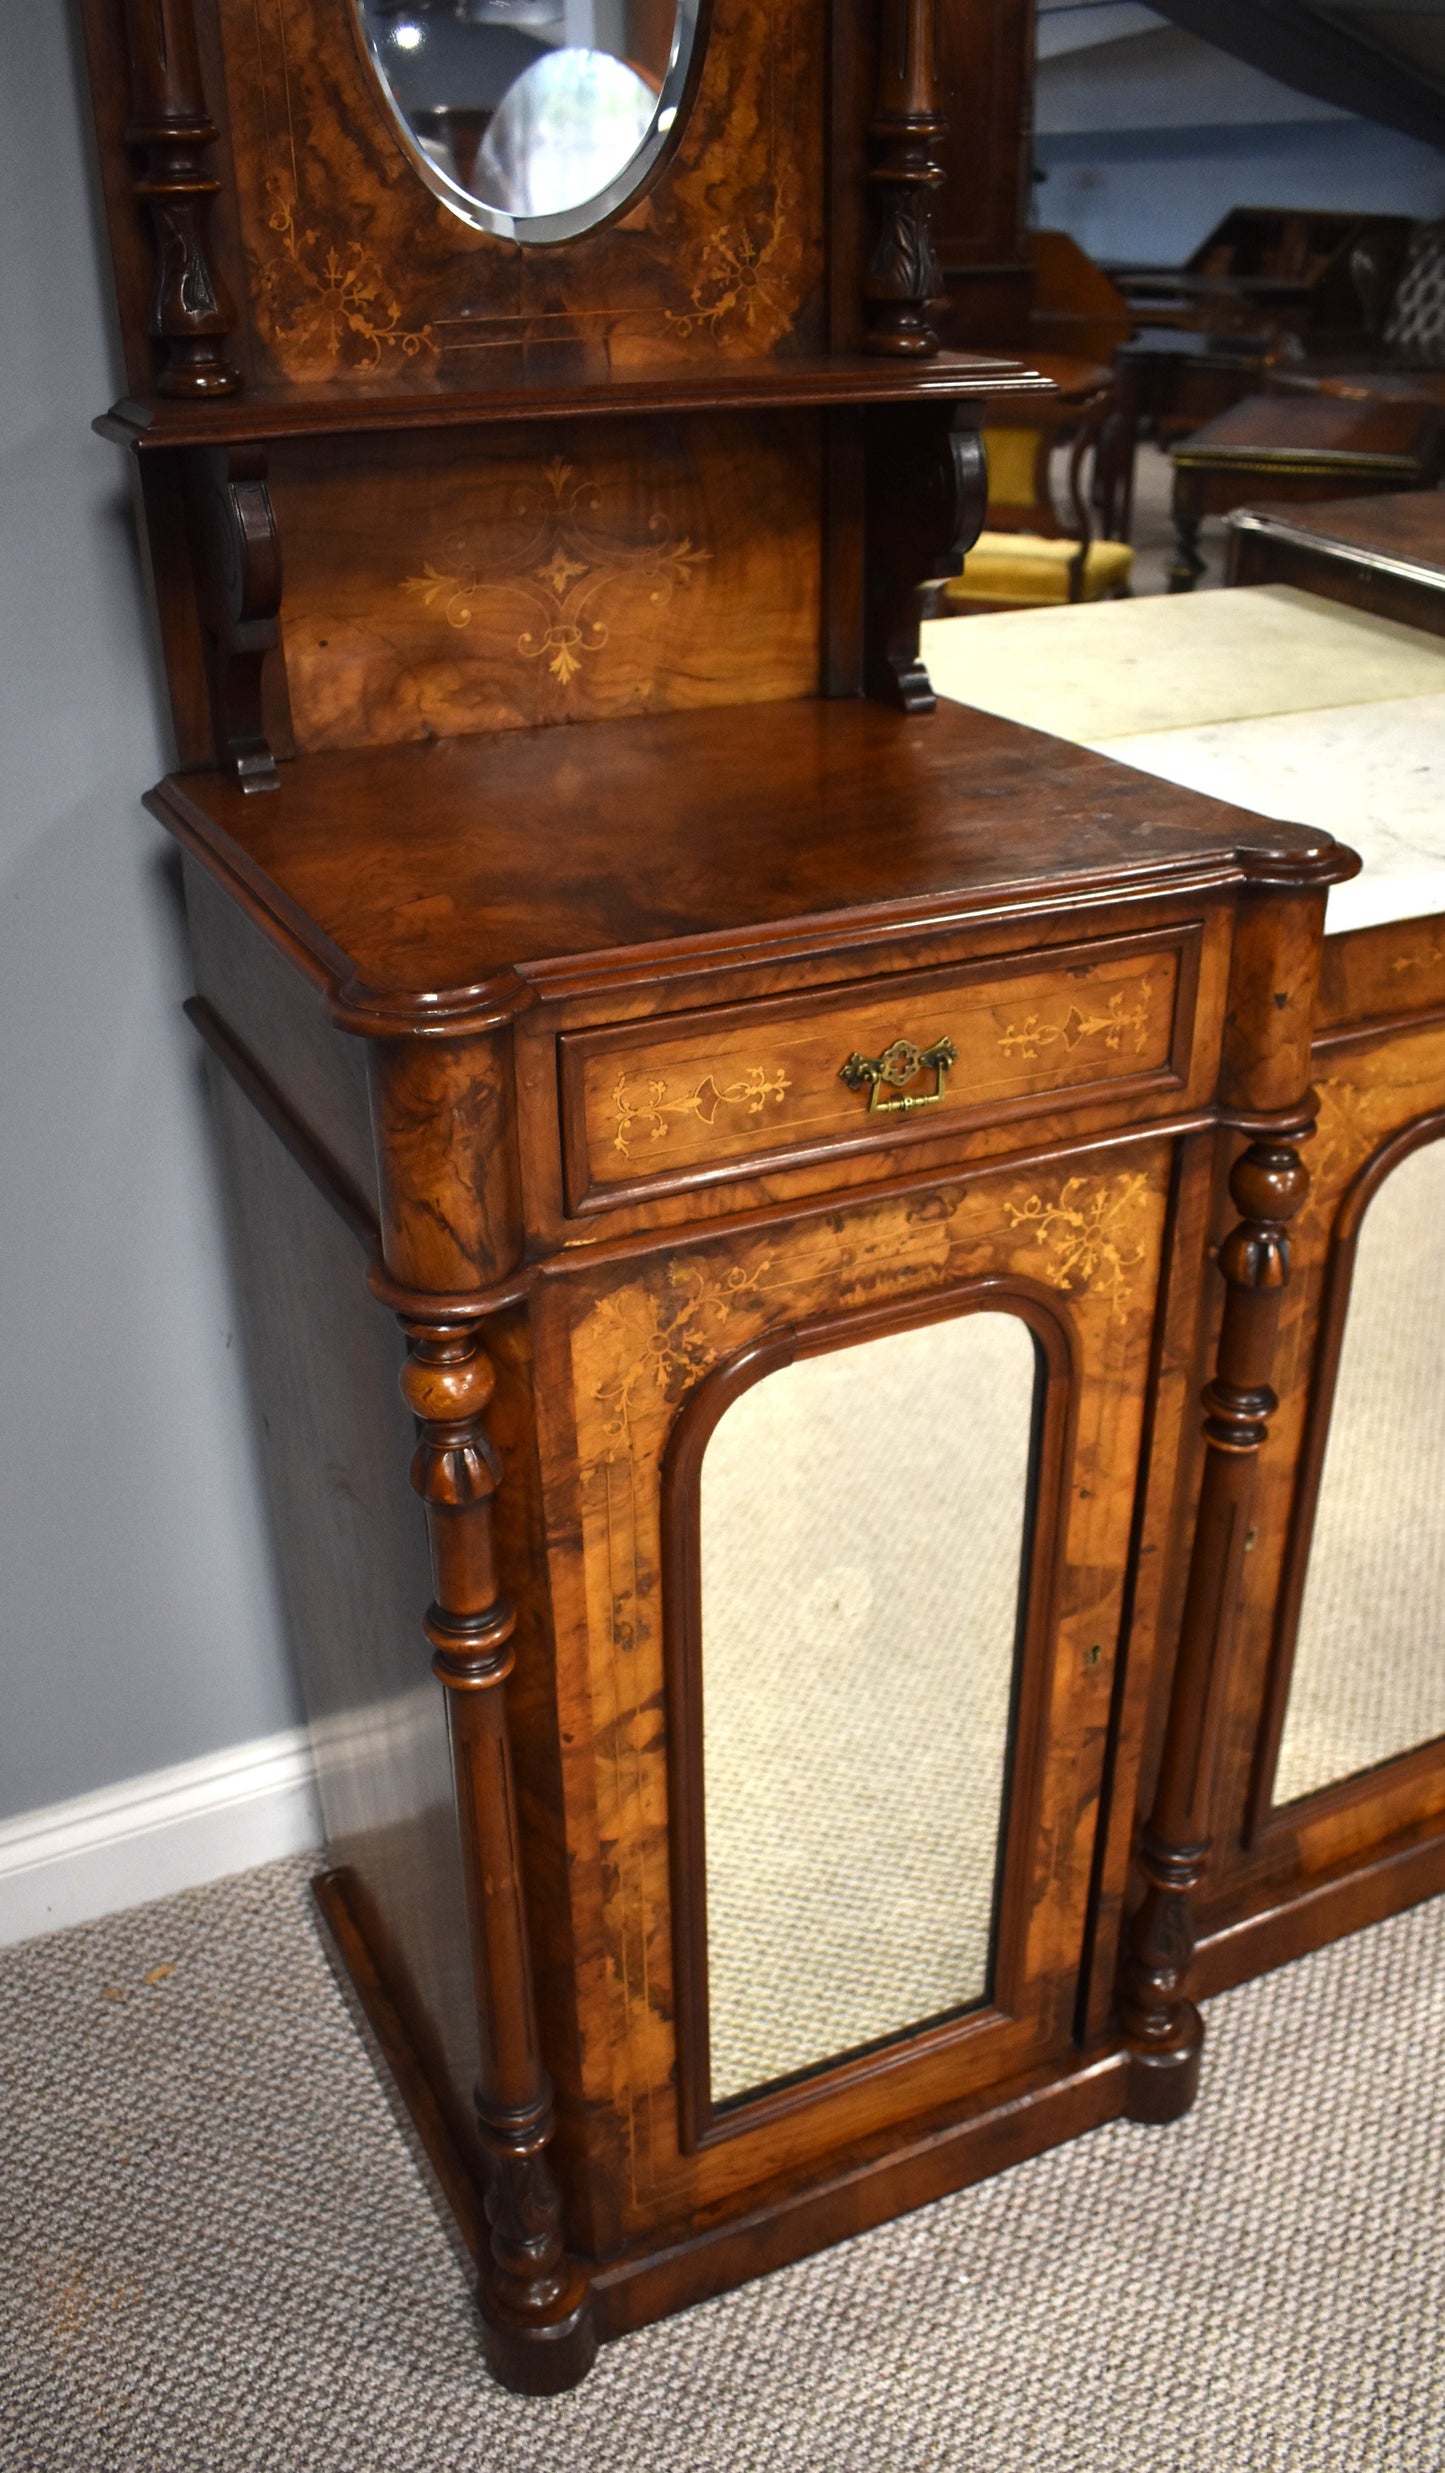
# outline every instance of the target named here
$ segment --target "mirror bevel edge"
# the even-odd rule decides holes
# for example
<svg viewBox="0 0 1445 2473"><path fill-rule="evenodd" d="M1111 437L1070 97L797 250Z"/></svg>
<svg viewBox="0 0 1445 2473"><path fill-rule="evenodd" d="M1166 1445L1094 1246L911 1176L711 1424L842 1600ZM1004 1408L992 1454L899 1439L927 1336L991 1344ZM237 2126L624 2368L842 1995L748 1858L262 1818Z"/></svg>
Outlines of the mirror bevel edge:
<svg viewBox="0 0 1445 2473"><path fill-rule="evenodd" d="M486 204L449 178L425 152L395 94L364 15L362 0L345 0L352 32L369 86L379 94L383 118L411 167L435 200L473 230L521 246L552 246L599 234L644 200L667 168L683 136L695 99L711 35L713 0L676 0L672 54L647 135L610 183L578 206L544 216L518 216ZM690 40L684 45L681 30L690 23ZM666 129L660 124L669 110L673 116Z"/></svg>

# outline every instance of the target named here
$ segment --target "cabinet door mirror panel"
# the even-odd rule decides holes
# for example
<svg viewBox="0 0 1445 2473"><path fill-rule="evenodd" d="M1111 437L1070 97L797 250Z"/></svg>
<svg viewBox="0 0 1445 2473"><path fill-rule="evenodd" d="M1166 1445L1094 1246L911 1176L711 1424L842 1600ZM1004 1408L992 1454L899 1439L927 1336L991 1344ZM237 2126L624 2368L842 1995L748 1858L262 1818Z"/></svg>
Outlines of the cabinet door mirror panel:
<svg viewBox="0 0 1445 2473"><path fill-rule="evenodd" d="M435 194L467 222L518 241L547 242L577 237L614 214L650 174L677 124L697 36L700 0L356 0L366 47L412 159Z"/></svg>
<svg viewBox="0 0 1445 2473"><path fill-rule="evenodd" d="M985 1310L797 1359L753 1383L721 1417L703 1457L699 1499L709 2028L712 2105L719 2106L989 1998L1043 1375L1034 1335L1016 1314Z"/></svg>
<svg viewBox="0 0 1445 2473"><path fill-rule="evenodd" d="M1445 1280L1445 1141L1434 1140L1407 1154L1370 1200L1360 1225L1274 1789L1275 1804L1287 1804L1445 1734L1445 1330L1437 1305Z"/></svg>

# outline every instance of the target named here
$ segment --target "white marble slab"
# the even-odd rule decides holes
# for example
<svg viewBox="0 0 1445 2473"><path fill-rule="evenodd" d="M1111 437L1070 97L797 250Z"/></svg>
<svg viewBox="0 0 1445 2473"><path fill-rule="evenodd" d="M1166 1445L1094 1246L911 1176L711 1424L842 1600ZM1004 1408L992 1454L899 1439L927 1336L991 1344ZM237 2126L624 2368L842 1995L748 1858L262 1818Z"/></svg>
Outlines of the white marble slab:
<svg viewBox="0 0 1445 2473"><path fill-rule="evenodd" d="M1323 827L1360 852L1364 873L1351 884L1332 888L1327 916L1331 932L1388 918L1423 915L1445 909L1445 692L1089 741L1101 752L1160 777L1266 815Z"/></svg>
<svg viewBox="0 0 1445 2473"><path fill-rule="evenodd" d="M923 656L938 693L1084 744L1223 721L1445 692L1445 641L1286 587L1264 586L1183 596L1164 596L934 621L923 628Z"/></svg>

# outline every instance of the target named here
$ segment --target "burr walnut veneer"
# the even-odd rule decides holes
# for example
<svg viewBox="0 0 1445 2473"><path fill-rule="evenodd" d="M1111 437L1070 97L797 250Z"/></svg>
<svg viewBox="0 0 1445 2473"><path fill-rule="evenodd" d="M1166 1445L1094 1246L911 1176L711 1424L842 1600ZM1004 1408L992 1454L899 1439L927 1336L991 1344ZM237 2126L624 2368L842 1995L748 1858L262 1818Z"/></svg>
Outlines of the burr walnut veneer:
<svg viewBox="0 0 1445 2473"><path fill-rule="evenodd" d="M711 0L636 172L544 246L461 192L494 110L439 91L405 128L372 64L391 19L336 0L84 0L130 391L99 426L129 449L174 714L177 765L148 802L184 851L202 1034L214 1081L277 1534L327 1819L326 1927L476 2257L487 2359L515 2387L566 2388L610 2336L1125 2112L1162 2123L1188 2107L1201 2066L1197 1989L1319 1934L1422 1886L1378 1886L1388 1829L1428 1827L1420 1800L1240 1883L1228 1815L1254 1742L1232 1649L1241 1604L1259 1625L1255 1462L1290 1480L1271 1427L1278 1328L1297 1346L1289 1228L1308 1220L1311 1065L1326 889L1354 866L1328 835L1262 821L934 696L918 652L921 588L957 570L986 503L979 420L1043 382L1014 360L937 349L931 197L975 131L943 132L928 0ZM714 1864L726 1788L742 1859L777 1751L803 1780L768 1804L783 1837L812 1810L829 1726L855 1765L757 1930L773 1966L789 1900L867 1910L868 1961L886 1985L905 1856L967 1803L989 1811L968 1973L797 2064L718 2063L713 1976L746 1984L752 1944ZM817 1364L919 1365L904 1343L947 1324L950 1362L1033 1368L1003 1419L1015 1492L991 1526L988 1455L946 1487L993 1406L975 1387L881 1458L865 1420L817 1500L805 1451L741 1468L758 1540L855 1540L787 1651L819 1739L799 1745L780 1630L743 1645L777 1730L730 1770L712 1654L721 1440ZM954 1632L991 1552L994 1740L982 1786L911 1793L930 1748L924 1669L876 1604L829 1707L829 1657L870 1536L924 1540ZM980 294L1006 274L974 190L944 229ZM945 58L1014 53L1020 10L951 18ZM977 1641L932 1683L943 1734L973 1690L987 1679ZM1370 1018L1402 1000L1363 955L1332 1019ZM665 57L656 9L609 59ZM405 21L424 52L439 12L421 0Z"/></svg>

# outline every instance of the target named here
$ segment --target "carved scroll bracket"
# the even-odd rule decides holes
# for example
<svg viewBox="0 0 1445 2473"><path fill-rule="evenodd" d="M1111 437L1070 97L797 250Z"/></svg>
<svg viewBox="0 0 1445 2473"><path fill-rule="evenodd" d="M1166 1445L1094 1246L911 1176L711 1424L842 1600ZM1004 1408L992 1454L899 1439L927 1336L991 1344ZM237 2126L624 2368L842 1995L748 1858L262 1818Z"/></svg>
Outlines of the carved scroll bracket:
<svg viewBox="0 0 1445 2473"><path fill-rule="evenodd" d="M869 175L875 206L875 235L863 287L867 325L865 349L884 356L919 358L937 354L940 342L925 313L945 293L931 229L931 195L945 179L935 151L946 127L938 107L935 47L936 0L883 0L876 106L869 130L874 159Z"/></svg>
<svg viewBox="0 0 1445 2473"><path fill-rule="evenodd" d="M227 395L241 387L240 375L224 356L222 342L236 327L235 309L210 259L207 225L211 201L221 186L202 161L219 134L206 109L191 0L126 0L126 26L131 65L132 115L125 137L145 158L133 184L150 221L157 269L147 325L161 350L156 389L164 396L191 398Z"/></svg>
<svg viewBox="0 0 1445 2473"><path fill-rule="evenodd" d="M964 412L947 403L873 410L867 428L864 681L867 694L912 713L933 711L936 699L919 653L922 588L929 582L961 572L964 555L982 529L987 501L987 470L981 439Z"/></svg>
<svg viewBox="0 0 1445 2473"><path fill-rule="evenodd" d="M436 1675L447 1688L455 1791L468 1904L479 2049L476 2112L488 2169L489 2254L482 2260L479 2302L486 2356L498 2380L519 2392L550 2395L577 2384L595 2358L596 2340L586 2276L564 2251L560 2197L547 2155L553 2134L552 2089L540 2055L524 1900L515 1788L506 1699L515 1617L498 1581L492 1507L502 1470L484 1422L495 1384L494 1370L474 1325L405 1321L410 1351L402 1376L403 1396L421 1428L410 1477L427 1510L435 1595L425 1620Z"/></svg>
<svg viewBox="0 0 1445 2473"><path fill-rule="evenodd" d="M196 452L188 461L187 518L198 609L205 638L214 734L218 761L247 792L277 788L278 774L262 716L262 676L265 657L279 645L278 621L282 582L279 538L267 482L265 451L258 447L232 446Z"/></svg>

